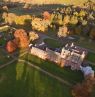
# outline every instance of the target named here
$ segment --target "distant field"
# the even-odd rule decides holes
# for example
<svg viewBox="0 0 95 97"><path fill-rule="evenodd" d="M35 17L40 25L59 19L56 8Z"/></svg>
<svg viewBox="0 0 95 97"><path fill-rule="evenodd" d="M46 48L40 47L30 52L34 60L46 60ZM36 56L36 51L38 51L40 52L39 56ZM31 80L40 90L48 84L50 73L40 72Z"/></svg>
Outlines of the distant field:
<svg viewBox="0 0 95 97"><path fill-rule="evenodd" d="M47 4L45 3L50 4L71 4L80 5L87 1L88 0L32 0L32 2L40 4L44 3ZM91 0L94 1L95 3L95 0Z"/></svg>
<svg viewBox="0 0 95 97"><path fill-rule="evenodd" d="M89 0L27 0L26 2L28 1L29 2L33 4L75 4L75 5L82 5L85 2ZM95 0L91 0L92 1L95 2ZM17 0L17 1L21 1L21 0ZM10 1L13 1L13 0L10 0ZM16 0L15 1L16 1ZM24 0L23 1L24 1Z"/></svg>

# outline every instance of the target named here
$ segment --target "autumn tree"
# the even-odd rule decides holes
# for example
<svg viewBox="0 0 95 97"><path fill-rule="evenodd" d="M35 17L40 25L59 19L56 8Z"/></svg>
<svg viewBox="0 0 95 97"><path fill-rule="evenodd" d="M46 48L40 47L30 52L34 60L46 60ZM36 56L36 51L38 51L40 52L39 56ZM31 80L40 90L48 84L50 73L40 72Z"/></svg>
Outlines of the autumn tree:
<svg viewBox="0 0 95 97"><path fill-rule="evenodd" d="M44 19L47 20L47 19L50 20L51 16L49 12L47 11L46 10L43 14Z"/></svg>
<svg viewBox="0 0 95 97"><path fill-rule="evenodd" d="M72 91L72 96L75 97L92 97L90 96L93 88L93 85L95 85L95 78L87 77L88 78L84 78L86 79L81 83L76 84L73 88Z"/></svg>
<svg viewBox="0 0 95 97"><path fill-rule="evenodd" d="M50 24L50 23L48 20L44 20L40 18L34 18L31 23L32 25L32 29L39 31L45 32L48 28L48 27Z"/></svg>
<svg viewBox="0 0 95 97"><path fill-rule="evenodd" d="M78 16L78 12L76 11L72 13L74 14L72 15Z"/></svg>
<svg viewBox="0 0 95 97"><path fill-rule="evenodd" d="M25 24L27 20L30 21L32 20L32 17L29 15L23 15L19 16L16 16L15 20L14 20L16 25L25 25Z"/></svg>
<svg viewBox="0 0 95 97"><path fill-rule="evenodd" d="M17 48L16 40L10 40L12 41L8 41L6 45L6 48L9 53L10 53L14 52Z"/></svg>
<svg viewBox="0 0 95 97"><path fill-rule="evenodd" d="M79 12L79 16L82 17L84 17L86 15L86 11L82 10Z"/></svg>
<svg viewBox="0 0 95 97"><path fill-rule="evenodd" d="M88 1L84 3L84 6L88 8L90 10L94 10L95 8L95 2L94 2L90 0L88 0Z"/></svg>
<svg viewBox="0 0 95 97"><path fill-rule="evenodd" d="M78 23L78 18L76 16L72 16L70 19L70 24L75 25Z"/></svg>
<svg viewBox="0 0 95 97"><path fill-rule="evenodd" d="M64 25L69 23L70 22L70 18L67 14L65 17L64 15L63 23Z"/></svg>
<svg viewBox="0 0 95 97"><path fill-rule="evenodd" d="M63 14L58 14L58 18L57 21L59 25L63 25L63 22L62 17L63 19L62 15Z"/></svg>
<svg viewBox="0 0 95 97"><path fill-rule="evenodd" d="M26 2L23 8L26 9L30 8L29 7L29 4L27 3Z"/></svg>
<svg viewBox="0 0 95 97"><path fill-rule="evenodd" d="M7 6L3 6L2 8L3 10L8 12L8 7Z"/></svg>
<svg viewBox="0 0 95 97"><path fill-rule="evenodd" d="M29 40L32 41L33 41L39 38L38 34L35 32L31 31L30 33L29 31Z"/></svg>
<svg viewBox="0 0 95 97"><path fill-rule="evenodd" d="M5 21L6 23L13 24L13 23L17 25L25 25L26 21L27 20L31 21L32 19L33 18L29 15L25 15L17 16L16 14L12 13L6 13L4 12L2 16L2 17Z"/></svg>
<svg viewBox="0 0 95 97"><path fill-rule="evenodd" d="M7 22L8 13L6 12L5 11L2 15L3 20L4 18L4 20L6 24Z"/></svg>
<svg viewBox="0 0 95 97"><path fill-rule="evenodd" d="M11 24L9 25L13 24L16 16L14 13L8 13L4 12L2 16L2 18L6 21L4 22Z"/></svg>
<svg viewBox="0 0 95 97"><path fill-rule="evenodd" d="M58 36L59 38L61 37L65 37L70 34L69 33L67 26L62 26L64 27L60 27L58 32Z"/></svg>
<svg viewBox="0 0 95 97"><path fill-rule="evenodd" d="M18 39L19 41L18 47L19 46L21 48L27 48L29 44L29 41L27 33L26 34L25 30L21 29L19 29L15 31L14 34L15 39Z"/></svg>
<svg viewBox="0 0 95 97"><path fill-rule="evenodd" d="M54 21L55 15L56 14L52 13L50 19L50 21L53 25L54 23Z"/></svg>
<svg viewBox="0 0 95 97"><path fill-rule="evenodd" d="M86 26L87 24L87 20L83 20L82 23L83 26Z"/></svg>

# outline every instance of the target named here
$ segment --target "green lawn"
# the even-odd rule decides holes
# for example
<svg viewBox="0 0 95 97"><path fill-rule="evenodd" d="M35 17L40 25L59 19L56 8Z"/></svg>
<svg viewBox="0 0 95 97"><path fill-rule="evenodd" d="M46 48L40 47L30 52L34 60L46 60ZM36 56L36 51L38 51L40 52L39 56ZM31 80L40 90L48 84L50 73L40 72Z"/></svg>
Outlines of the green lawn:
<svg viewBox="0 0 95 97"><path fill-rule="evenodd" d="M0 41L0 46L4 46L6 44L6 40L3 38L1 38Z"/></svg>
<svg viewBox="0 0 95 97"><path fill-rule="evenodd" d="M10 61L11 60L13 59L11 57L7 57L9 56L1 49L3 48L0 48L0 65L1 65Z"/></svg>
<svg viewBox="0 0 95 97"><path fill-rule="evenodd" d="M29 66L25 63L19 63L17 61L2 69L0 69L0 97L72 97L71 94L71 87L67 86L68 85L63 84L56 80L50 77L35 69ZM71 71L70 68L61 68L55 64L54 63L42 60L35 56L29 55L31 54L26 54L25 56L21 57L21 58L31 62L32 63L42 68L47 71L64 79L73 84L74 83L81 82L83 79L82 73L78 71ZM91 97L94 97L95 93L94 90ZM95 66L92 66L94 70L95 70Z"/></svg>
<svg viewBox="0 0 95 97"><path fill-rule="evenodd" d="M67 81L70 83L74 84L80 82L84 81L83 80L83 76L81 72L79 71L73 71L69 69L71 68L61 68L55 64L51 62L42 60L35 56L28 54L27 55L22 57L22 59L24 59L32 63L37 65L38 66L51 73L58 76ZM91 97L94 97L95 96L95 92L94 89ZM95 66L93 65L91 65L93 69L94 70L95 70ZM64 96L67 97L69 96ZM71 97L70 95L69 97ZM66 90L67 92L67 89Z"/></svg>
<svg viewBox="0 0 95 97"><path fill-rule="evenodd" d="M24 59L32 63L37 65L47 71L52 73L53 74L58 76L64 79L73 84L75 84L77 82L81 82L83 80L83 76L81 72L79 71L73 71L69 69L71 68L61 68L56 64L53 63L49 61L45 61L35 56L28 54L22 57L22 59Z"/></svg>
<svg viewBox="0 0 95 97"><path fill-rule="evenodd" d="M95 63L95 54L90 52L89 52L87 56L87 60L91 62Z"/></svg>
<svg viewBox="0 0 95 97"><path fill-rule="evenodd" d="M88 41L90 40L86 37L87 38L81 37L80 38L80 39L77 43L76 41L76 45L77 45L90 50L93 51L95 51L95 42L93 41ZM95 63L95 54L89 51L86 59L91 62Z"/></svg>
<svg viewBox="0 0 95 97"><path fill-rule="evenodd" d="M47 38L48 39L44 39L44 41L48 47L54 48L58 48L62 47L62 44L58 41L53 39Z"/></svg>
<svg viewBox="0 0 95 97"><path fill-rule="evenodd" d="M70 89L71 91L70 87L69 87L65 85L60 83L54 79L48 76L47 76L31 67L30 68L27 64L23 63L18 63L16 62L7 67L0 70L0 97L71 97Z"/></svg>
<svg viewBox="0 0 95 97"><path fill-rule="evenodd" d="M49 28L47 32L49 33L46 33L48 36L56 39L57 37L57 35L58 29L53 28Z"/></svg>
<svg viewBox="0 0 95 97"><path fill-rule="evenodd" d="M88 37L80 37L80 40L76 42L76 44L82 47L95 51L95 41L90 41Z"/></svg>

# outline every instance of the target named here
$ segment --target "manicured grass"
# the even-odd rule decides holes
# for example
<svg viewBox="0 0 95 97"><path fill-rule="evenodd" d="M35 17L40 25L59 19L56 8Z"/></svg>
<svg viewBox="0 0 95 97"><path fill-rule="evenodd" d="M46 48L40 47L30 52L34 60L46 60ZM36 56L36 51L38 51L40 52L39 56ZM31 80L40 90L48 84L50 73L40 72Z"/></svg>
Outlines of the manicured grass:
<svg viewBox="0 0 95 97"><path fill-rule="evenodd" d="M44 40L44 41L48 47L54 48L58 48L62 46L62 45L59 41L52 39L48 38Z"/></svg>
<svg viewBox="0 0 95 97"><path fill-rule="evenodd" d="M81 72L79 71L73 71L69 69L71 68L64 68L66 67L62 68L56 64L53 63L49 61L45 61L35 56L28 54L22 57L22 59L24 59L32 63L37 65L47 71L52 73L53 74L58 76L64 79L73 84L75 84L77 82L81 82L83 80L83 76Z"/></svg>
<svg viewBox="0 0 95 97"><path fill-rule="evenodd" d="M57 34L59 29L51 28L49 28L48 31L48 33L45 33L50 37L51 37L55 39L57 38Z"/></svg>
<svg viewBox="0 0 95 97"><path fill-rule="evenodd" d="M51 73L60 77L65 80L66 80L70 83L74 84L80 82L82 82L84 79L82 73L79 71L73 71L69 69L71 68L61 68L55 64L51 62L42 60L35 56L28 54L30 55L26 54L28 55L21 57L24 59L32 63L37 65L38 66ZM95 92L93 89L92 96L90 97L94 97L95 93ZM95 66L93 65L90 66L93 68L94 72L95 70Z"/></svg>
<svg viewBox="0 0 95 97"><path fill-rule="evenodd" d="M76 42L76 44L82 47L95 51L95 41L89 41L89 38L88 37L82 38L84 37L80 37L80 40Z"/></svg>
<svg viewBox="0 0 95 97"><path fill-rule="evenodd" d="M8 66L7 67L0 70L0 97L71 97L71 91L70 87L67 86L58 82L58 81L38 71L24 63L18 63L16 62Z"/></svg>
<svg viewBox="0 0 95 97"><path fill-rule="evenodd" d="M95 63L95 54L94 53L90 53L90 51L87 56L87 60L91 62Z"/></svg>
<svg viewBox="0 0 95 97"><path fill-rule="evenodd" d="M90 51L95 51L95 42L93 41L88 41L90 40L86 37L87 38L80 37L81 41L80 39L77 43L76 41L76 45L80 46L89 50L90 50L88 53L87 58L86 59L91 62L95 63L95 54Z"/></svg>
<svg viewBox="0 0 95 97"><path fill-rule="evenodd" d="M5 38L1 38L0 41L0 46L4 46L6 42L7 41L3 39Z"/></svg>
<svg viewBox="0 0 95 97"><path fill-rule="evenodd" d="M11 60L13 59L10 57L8 57L8 56L2 49L1 47L0 50L0 65L4 65L2 64L9 62Z"/></svg>

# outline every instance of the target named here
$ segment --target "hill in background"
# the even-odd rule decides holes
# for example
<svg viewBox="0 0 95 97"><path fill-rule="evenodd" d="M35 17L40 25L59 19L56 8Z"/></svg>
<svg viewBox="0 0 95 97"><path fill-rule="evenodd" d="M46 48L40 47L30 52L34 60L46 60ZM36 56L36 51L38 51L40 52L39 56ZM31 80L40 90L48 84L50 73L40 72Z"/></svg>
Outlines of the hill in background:
<svg viewBox="0 0 95 97"><path fill-rule="evenodd" d="M25 2L35 4L70 4L79 5L83 5L84 1L85 2L89 0L3 0L4 1L18 2ZM95 2L95 0L90 0L94 2ZM1 2L2 0L0 0Z"/></svg>

